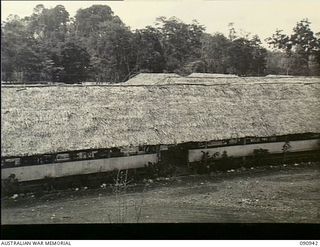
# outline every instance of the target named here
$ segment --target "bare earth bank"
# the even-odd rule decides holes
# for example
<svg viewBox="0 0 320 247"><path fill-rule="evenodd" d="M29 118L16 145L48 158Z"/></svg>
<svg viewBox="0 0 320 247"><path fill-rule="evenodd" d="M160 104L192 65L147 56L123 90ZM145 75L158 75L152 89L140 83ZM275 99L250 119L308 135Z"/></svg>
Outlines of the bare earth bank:
<svg viewBox="0 0 320 247"><path fill-rule="evenodd" d="M298 166L271 168L262 168L244 171L238 170L225 173L217 173L209 175L199 175L157 180L147 182L145 186L138 185L129 188L127 193L115 194L103 189L85 189L62 191L40 196L29 195L23 198L10 199L2 199L2 224L28 224L79 223L158 222L193 222L230 223L234 222L247 223L273 222L300 223L320 223L320 173L319 164L309 166Z"/></svg>

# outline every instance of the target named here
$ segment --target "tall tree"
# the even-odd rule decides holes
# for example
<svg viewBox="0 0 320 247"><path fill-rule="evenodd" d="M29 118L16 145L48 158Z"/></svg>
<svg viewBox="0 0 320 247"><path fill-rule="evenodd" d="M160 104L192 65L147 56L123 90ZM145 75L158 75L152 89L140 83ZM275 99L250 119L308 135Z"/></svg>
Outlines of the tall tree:
<svg viewBox="0 0 320 247"><path fill-rule="evenodd" d="M251 71L250 70L251 74L261 76L259 75L263 75L265 73L266 65L267 50L261 46L262 44L260 38L256 35L254 35L250 41L250 43L252 50L251 52L252 58L250 62L251 63L250 67Z"/></svg>
<svg viewBox="0 0 320 247"><path fill-rule="evenodd" d="M69 21L69 14L66 10L64 6L58 5L53 8L49 9L45 8L42 4L35 6L32 16L26 18L26 21L28 21L28 27L29 31L33 33L34 36L41 40L45 42L51 42L51 44L55 44L57 42L64 42L67 34L67 25Z"/></svg>
<svg viewBox="0 0 320 247"><path fill-rule="evenodd" d="M316 58L320 51L320 40L314 32L312 31L310 26L311 22L307 19L304 19L299 22L296 25L293 29L293 33L290 35L283 34L281 30L277 30L275 34L271 37L267 39L267 41L271 47L284 51L287 55L289 61L287 69L287 73L302 75L307 75L314 72L310 71L310 63L314 62L317 63L316 67L318 67L320 74L320 64Z"/></svg>
<svg viewBox="0 0 320 247"><path fill-rule="evenodd" d="M105 5L94 5L88 8L78 10L78 11L75 17L74 25L76 37L80 39L82 43L87 49L91 56L91 63L92 71L91 76L92 80L117 82L122 81L129 77L130 72L134 66L132 61L133 61L132 49L133 43L132 41L133 35L129 28L125 26L118 16L114 15L110 7Z"/></svg>
<svg viewBox="0 0 320 247"><path fill-rule="evenodd" d="M63 81L66 83L73 83L83 81L87 78L87 74L89 69L90 61L90 56L85 49L80 46L76 45L75 42L70 42L70 41L66 43L61 47L61 55L59 56L61 60L60 63L64 69L63 72Z"/></svg>
<svg viewBox="0 0 320 247"><path fill-rule="evenodd" d="M164 50L161 43L161 34L159 30L148 25L145 29L136 30L135 34L136 56L136 71L160 72L164 72L166 64L165 63Z"/></svg>
<svg viewBox="0 0 320 247"><path fill-rule="evenodd" d="M231 41L227 39L224 35L220 33L217 33L213 35L208 34L204 34L202 37L202 53L201 57L205 64L206 68L205 72L212 73L227 73L228 65L228 49L231 43Z"/></svg>
<svg viewBox="0 0 320 247"><path fill-rule="evenodd" d="M182 22L178 19L174 17L168 19L164 17L160 17L156 19L158 28L161 33L161 40L163 47L164 51L164 55L166 59L166 67L167 71L174 72L180 71L183 72L183 67L189 63L201 58L201 37L205 29L205 28L196 21L191 24L186 24Z"/></svg>
<svg viewBox="0 0 320 247"><path fill-rule="evenodd" d="M19 81L27 80L28 81L32 80L36 80L41 70L42 59L39 55L39 44L37 41L28 30L27 26L24 20L21 19L17 16L10 16L6 22L2 23L2 73L2 80Z"/></svg>
<svg viewBox="0 0 320 247"><path fill-rule="evenodd" d="M248 75L248 74L250 70L250 62L252 58L251 53L252 50L250 45L250 41L247 40L243 38L238 38L231 43L228 49L229 59L229 72L237 74L243 76Z"/></svg>
<svg viewBox="0 0 320 247"><path fill-rule="evenodd" d="M88 38L93 34L98 34L101 29L101 24L107 22L117 22L122 23L120 19L116 16L114 16L114 14L110 7L106 5L94 5L90 7L85 9L79 9L76 14L75 19L75 32L81 36L84 37Z"/></svg>

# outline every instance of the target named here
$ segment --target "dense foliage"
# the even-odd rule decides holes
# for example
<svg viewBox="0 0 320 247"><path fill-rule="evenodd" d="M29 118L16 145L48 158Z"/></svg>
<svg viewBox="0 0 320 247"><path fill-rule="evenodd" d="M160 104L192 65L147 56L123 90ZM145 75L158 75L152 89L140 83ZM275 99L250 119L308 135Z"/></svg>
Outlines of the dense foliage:
<svg viewBox="0 0 320 247"><path fill-rule="evenodd" d="M307 18L297 23L297 24L293 29L293 34L289 35L283 34L281 30L277 30L275 34L271 37L267 39L268 43L275 48L285 53L279 53L276 55L283 59L278 59L279 63L274 69L279 69L279 72L296 75L320 75L320 33L314 34L310 27L311 22L309 22Z"/></svg>
<svg viewBox="0 0 320 247"><path fill-rule="evenodd" d="M174 17L169 18L161 17L157 18L155 26L146 26L145 28L132 31L113 12L110 7L103 5L94 5L85 9L79 9L74 18L70 17L64 6L60 5L49 9L37 4L32 15L21 19L17 16L12 16L2 23L2 44L1 48L2 56L2 80L14 82L51 81L70 83L75 83L83 81L93 81L120 82L139 72L175 72L183 75L195 72L220 73L234 73L242 76L257 75L264 75L268 73L281 74L318 75L320 70L320 39L310 30L310 22L304 20L298 23L291 36L285 35L278 31L267 42L279 51L268 51L261 46L261 42L258 36L238 35L231 24L228 38L219 32L212 35L205 32L205 27L194 21L189 25Z"/></svg>

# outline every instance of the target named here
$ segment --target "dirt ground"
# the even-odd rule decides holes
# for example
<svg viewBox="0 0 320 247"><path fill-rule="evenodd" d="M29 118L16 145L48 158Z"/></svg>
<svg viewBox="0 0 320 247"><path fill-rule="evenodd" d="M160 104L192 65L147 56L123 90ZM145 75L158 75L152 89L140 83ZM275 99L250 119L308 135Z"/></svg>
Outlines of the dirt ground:
<svg viewBox="0 0 320 247"><path fill-rule="evenodd" d="M125 193L120 194L110 193L110 190L102 188L97 189L83 188L40 194L19 195L15 198L2 198L1 205L2 224L97 223L139 222L143 223L150 222L175 222L246 223L275 222L292 223L320 223L320 163L298 164L287 166L233 170L226 172L219 172L208 175L196 175L173 178L162 178L154 180L150 180L145 183L128 187Z"/></svg>

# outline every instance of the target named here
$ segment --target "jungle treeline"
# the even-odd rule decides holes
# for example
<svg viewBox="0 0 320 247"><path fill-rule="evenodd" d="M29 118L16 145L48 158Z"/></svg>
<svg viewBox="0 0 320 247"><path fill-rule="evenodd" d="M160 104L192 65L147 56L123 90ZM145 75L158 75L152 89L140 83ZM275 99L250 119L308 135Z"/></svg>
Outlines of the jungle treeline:
<svg viewBox="0 0 320 247"><path fill-rule="evenodd" d="M1 49L2 57L2 81L11 82L56 82L75 83L84 81L107 82L115 83L125 81L133 75L142 72L167 73L174 72L184 76L193 72L212 73L229 73L241 76L261 76L269 74L304 75L320 75L320 34L312 32L309 19L300 20L293 28L292 34L288 35L279 30L266 40L271 49L263 48L261 41L257 35L239 34L232 23L228 24L230 33L226 36L220 33L208 34L206 28L195 20L190 25L174 17L158 17L154 24L141 29L132 30L106 5L94 5L88 8L78 10L75 16L71 18L64 6L58 5L53 8L46 8L42 5L37 5L31 15L23 18L12 16L2 23L1 37L2 41Z"/></svg>

